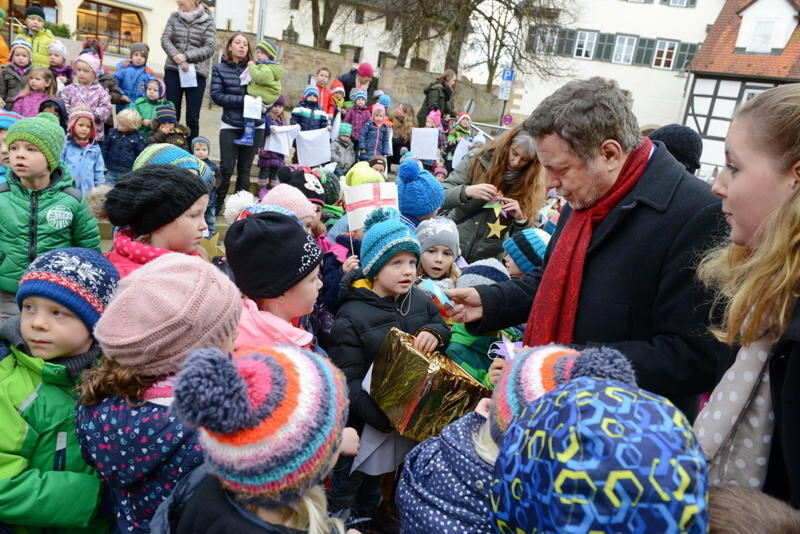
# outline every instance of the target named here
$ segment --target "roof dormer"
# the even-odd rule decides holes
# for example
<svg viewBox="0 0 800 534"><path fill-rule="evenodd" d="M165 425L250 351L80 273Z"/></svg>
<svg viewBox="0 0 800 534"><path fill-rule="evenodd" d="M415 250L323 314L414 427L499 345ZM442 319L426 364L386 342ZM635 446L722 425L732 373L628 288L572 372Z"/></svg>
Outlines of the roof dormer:
<svg viewBox="0 0 800 534"><path fill-rule="evenodd" d="M742 19L735 47L736 53L757 54L780 54L787 44L798 25L798 13L800 6L796 0L754 0L737 12Z"/></svg>

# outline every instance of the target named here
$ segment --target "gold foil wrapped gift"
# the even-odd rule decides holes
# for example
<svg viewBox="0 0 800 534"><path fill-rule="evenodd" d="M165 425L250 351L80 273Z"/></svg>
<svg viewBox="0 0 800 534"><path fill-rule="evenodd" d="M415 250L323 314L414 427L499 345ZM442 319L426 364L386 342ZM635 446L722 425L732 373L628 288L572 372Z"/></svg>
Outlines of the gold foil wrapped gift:
<svg viewBox="0 0 800 534"><path fill-rule="evenodd" d="M427 355L413 348L414 337L393 327L384 340L374 361L370 389L370 395L387 416L397 431L405 437L419 441L438 435L444 427L472 410L482 398L492 393L453 361L438 352Z"/></svg>

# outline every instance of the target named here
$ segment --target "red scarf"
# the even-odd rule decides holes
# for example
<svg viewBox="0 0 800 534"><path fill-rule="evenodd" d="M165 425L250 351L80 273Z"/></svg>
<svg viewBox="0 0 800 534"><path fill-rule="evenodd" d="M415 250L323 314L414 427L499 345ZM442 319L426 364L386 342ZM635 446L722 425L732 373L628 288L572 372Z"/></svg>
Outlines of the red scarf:
<svg viewBox="0 0 800 534"><path fill-rule="evenodd" d="M573 211L561 233L546 267L531 310L525 331L524 344L531 347L545 345L550 343L573 344L575 322L581 287L584 266L593 231L621 200L632 190L647 167L653 143L645 137L640 144L628 157L614 186L591 208Z"/></svg>

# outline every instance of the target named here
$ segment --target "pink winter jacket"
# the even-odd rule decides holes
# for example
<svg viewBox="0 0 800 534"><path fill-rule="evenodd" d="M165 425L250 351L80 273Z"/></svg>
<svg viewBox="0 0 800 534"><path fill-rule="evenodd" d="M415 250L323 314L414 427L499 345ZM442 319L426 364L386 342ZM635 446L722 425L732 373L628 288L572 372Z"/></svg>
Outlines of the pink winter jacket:
<svg viewBox="0 0 800 534"><path fill-rule="evenodd" d="M260 311L253 300L243 298L243 307L239 327L239 333L234 346L235 350L245 347L254 347L271 345L277 343L286 343L304 348L310 348L313 342L313 334L299 328L267 311Z"/></svg>
<svg viewBox="0 0 800 534"><path fill-rule="evenodd" d="M41 92L31 92L24 97L17 97L11 110L25 117L33 117L38 115L41 102L50 98L52 98L45 93Z"/></svg>
<svg viewBox="0 0 800 534"><path fill-rule="evenodd" d="M58 96L62 99L69 113L74 106L81 105L85 106L92 110L94 115L94 121L97 133L95 140L98 144L103 140L104 134L104 126L105 122L112 114L112 108L110 98L108 92L98 83L94 83L90 85L83 85L76 82L63 88Z"/></svg>

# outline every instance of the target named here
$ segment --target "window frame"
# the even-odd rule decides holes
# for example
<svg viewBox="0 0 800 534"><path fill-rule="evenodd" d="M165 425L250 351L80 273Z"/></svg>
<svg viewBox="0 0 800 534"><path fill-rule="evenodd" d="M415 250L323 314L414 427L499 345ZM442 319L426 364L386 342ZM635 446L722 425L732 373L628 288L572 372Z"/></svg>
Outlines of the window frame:
<svg viewBox="0 0 800 534"><path fill-rule="evenodd" d="M558 28L553 25L537 25L536 40L534 44L534 52L538 54L554 54L556 50L558 37ZM546 37L547 42L544 41Z"/></svg>
<svg viewBox="0 0 800 534"><path fill-rule="evenodd" d="M771 37L777 22L775 19L760 19L755 21L750 37L746 46L745 47L745 51L749 53L760 54L770 54L772 50L771 45ZM766 32L767 40L767 49L756 49L755 47L751 47L755 41L756 37L758 36L757 29L760 25L765 23L770 25L770 31Z"/></svg>
<svg viewBox="0 0 800 534"><path fill-rule="evenodd" d="M93 37L102 43L106 52L119 55L128 55L131 44L144 41L144 26L141 14L137 11L108 4L95 0L83 0L76 9L76 24L78 39L83 40ZM125 21L124 16L133 15L138 20L138 38L132 32L130 40L123 39L124 33L123 28L129 25L135 27L137 24L129 21ZM100 19L105 19L107 33L100 33ZM93 26L89 26L84 29L80 24L93 18ZM117 21L117 27L109 30L109 21ZM89 7L83 7L87 4L92 4L97 7L92 11ZM101 7L110 10L106 13L99 10ZM117 17L111 16L115 10ZM114 38L114 29L117 30Z"/></svg>
<svg viewBox="0 0 800 534"><path fill-rule="evenodd" d="M612 52L611 62L615 64L630 65L632 64L636 48L639 38L638 36L626 34L617 34L615 40L614 48ZM617 50L620 45L620 39L631 40L630 51L630 56L628 61L616 61ZM624 60L624 54L623 57Z"/></svg>
<svg viewBox="0 0 800 534"><path fill-rule="evenodd" d="M688 7L688 0L669 0L669 6L674 7Z"/></svg>
<svg viewBox="0 0 800 534"><path fill-rule="evenodd" d="M656 43L651 67L654 68L664 70L674 70L680 44L678 41L667 39L656 39ZM671 44L673 48L671 57L667 58L665 57L669 49L665 48L661 57L659 59L659 53L660 53L662 43L668 46ZM664 62L669 61L669 66L664 66ZM656 64L661 59L661 65Z"/></svg>
<svg viewBox="0 0 800 534"><path fill-rule="evenodd" d="M572 57L580 59L593 60L598 41L599 33L598 31L590 30L577 30L575 46L572 52ZM581 37L582 33L585 38L583 41L583 49L580 55L578 53L578 49L582 42ZM591 47L590 49L586 46L591 41ZM584 53L589 50L588 56ZM591 36L591 40L587 39Z"/></svg>

